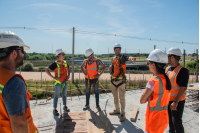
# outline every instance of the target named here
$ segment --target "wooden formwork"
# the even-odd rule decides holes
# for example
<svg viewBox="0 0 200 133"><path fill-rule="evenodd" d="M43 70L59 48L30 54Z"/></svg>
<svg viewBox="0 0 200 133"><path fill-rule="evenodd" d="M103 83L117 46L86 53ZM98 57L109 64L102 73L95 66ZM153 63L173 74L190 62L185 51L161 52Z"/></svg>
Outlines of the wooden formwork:
<svg viewBox="0 0 200 133"><path fill-rule="evenodd" d="M69 113L65 113L61 115L59 123L57 125L56 129L56 133L69 133L67 132L74 133L116 133L110 121L107 116L106 116L104 111L97 112L91 111L87 111L85 112L79 112Z"/></svg>

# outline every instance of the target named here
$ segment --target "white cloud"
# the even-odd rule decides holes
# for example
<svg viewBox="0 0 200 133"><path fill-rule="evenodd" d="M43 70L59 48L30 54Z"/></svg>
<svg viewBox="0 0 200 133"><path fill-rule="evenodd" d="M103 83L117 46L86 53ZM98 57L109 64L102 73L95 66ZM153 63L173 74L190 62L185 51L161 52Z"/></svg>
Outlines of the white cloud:
<svg viewBox="0 0 200 133"><path fill-rule="evenodd" d="M122 8L120 7L122 6L117 5L117 4L119 0L101 0L99 3L100 5L107 6L111 12L123 12Z"/></svg>
<svg viewBox="0 0 200 133"><path fill-rule="evenodd" d="M60 9L64 10L62 9L69 9L82 11L82 9L71 6L69 6L61 4L55 3L34 3L32 4L23 6L22 8L31 8L35 9L42 8L50 8L55 7L55 8L60 10Z"/></svg>

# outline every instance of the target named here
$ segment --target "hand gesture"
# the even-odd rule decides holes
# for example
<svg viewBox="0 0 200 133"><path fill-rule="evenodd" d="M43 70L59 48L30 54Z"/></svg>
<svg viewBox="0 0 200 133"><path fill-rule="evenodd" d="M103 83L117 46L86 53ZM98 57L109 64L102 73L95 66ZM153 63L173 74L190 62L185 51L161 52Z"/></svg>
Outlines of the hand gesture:
<svg viewBox="0 0 200 133"><path fill-rule="evenodd" d="M172 110L175 110L176 112L178 104L178 103L173 102L170 106L171 111Z"/></svg>

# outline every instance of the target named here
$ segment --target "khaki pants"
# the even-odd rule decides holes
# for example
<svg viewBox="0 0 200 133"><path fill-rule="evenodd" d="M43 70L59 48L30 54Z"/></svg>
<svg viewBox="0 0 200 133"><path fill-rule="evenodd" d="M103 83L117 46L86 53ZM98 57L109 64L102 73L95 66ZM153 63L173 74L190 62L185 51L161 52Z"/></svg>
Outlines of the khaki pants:
<svg viewBox="0 0 200 133"><path fill-rule="evenodd" d="M119 100L120 98L121 110L121 114L124 114L125 116L125 83L121 85L116 89L116 88L111 82L111 88L114 99L114 102L116 110L119 111L120 109L119 104ZM114 84L117 85L123 81L121 80L117 81L113 81Z"/></svg>

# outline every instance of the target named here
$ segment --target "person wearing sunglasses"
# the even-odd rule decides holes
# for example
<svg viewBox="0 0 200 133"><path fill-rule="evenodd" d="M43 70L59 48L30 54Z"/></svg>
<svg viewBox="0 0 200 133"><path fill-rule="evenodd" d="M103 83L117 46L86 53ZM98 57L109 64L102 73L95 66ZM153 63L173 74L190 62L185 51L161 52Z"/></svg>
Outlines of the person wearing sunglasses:
<svg viewBox="0 0 200 133"><path fill-rule="evenodd" d="M50 67L46 69L46 73L51 77L54 79L55 83L55 93L53 103L54 110L53 108L53 113L55 116L59 116L59 114L56 108L57 108L57 102L60 95L60 92L62 92L63 107L63 111L64 110L68 112L70 111L68 107L66 106L67 102L66 96L67 96L68 79L70 78L70 70L68 65L66 61L64 61L65 57L65 51L64 51L61 49L57 49L55 53L58 58L58 60L57 60L49 66ZM55 74L55 76L54 76L49 72L52 70L54 70Z"/></svg>
<svg viewBox="0 0 200 133"><path fill-rule="evenodd" d="M189 77L189 70L185 68L179 64L180 57L182 56L181 50L179 48L173 47L167 51L168 59L168 61L170 66L166 68L166 73L168 76L172 85L172 89L170 93L170 98L168 110L169 116L169 132L172 133L184 133L184 128L182 123L182 119L184 108L186 95Z"/></svg>
<svg viewBox="0 0 200 133"><path fill-rule="evenodd" d="M23 78L20 74L16 74L16 69L23 64L24 49L26 50L30 49L30 47L24 44L23 40L16 34L10 31L5 31L0 33L0 126L0 132L3 133L19 132L22 133L36 133L39 131L38 130L33 122L33 118L32 118L29 100L32 96L29 93L27 89L25 84L25 80Z"/></svg>
<svg viewBox="0 0 200 133"><path fill-rule="evenodd" d="M168 112L167 107L168 109L169 99L170 97L171 83L168 77L165 73L166 64L168 63L168 59L167 55L164 51L159 49L154 49L149 55L147 59L148 60L147 65L149 66L149 70L154 73L154 77L149 79L148 84L147 82L146 88L140 98L140 103L143 104L147 102L148 102L145 117L145 131L149 133L163 133L166 129L169 123Z"/></svg>
<svg viewBox="0 0 200 133"><path fill-rule="evenodd" d="M101 111L101 109L99 105L99 88L98 90L99 82L99 78L104 72L106 68L105 64L98 58L96 57L94 57L94 52L91 48L87 48L85 52L85 57L86 55L87 59L85 59L81 66L81 69L83 73L85 76L86 95L86 104L83 110L86 110L90 108L89 104L90 94L91 86L93 85L94 90L95 94L96 102L96 109L99 111ZM99 66L100 64L103 68L101 72L100 73L98 72L99 68Z"/></svg>

